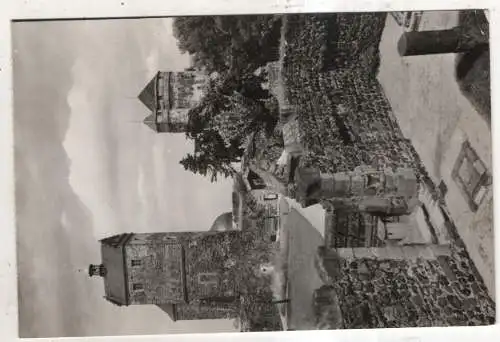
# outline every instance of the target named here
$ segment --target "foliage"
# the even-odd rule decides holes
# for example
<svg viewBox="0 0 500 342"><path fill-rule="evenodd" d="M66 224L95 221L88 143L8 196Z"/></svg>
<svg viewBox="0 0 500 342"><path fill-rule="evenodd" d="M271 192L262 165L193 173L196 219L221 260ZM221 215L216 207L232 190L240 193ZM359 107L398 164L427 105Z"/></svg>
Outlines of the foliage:
<svg viewBox="0 0 500 342"><path fill-rule="evenodd" d="M227 163L222 162L216 159L212 156L208 154L199 154L195 155L191 154L187 154L180 162L186 170L199 174L203 176L209 176L211 181L212 182L216 182L219 175L221 175L227 178L232 176L236 171Z"/></svg>
<svg viewBox="0 0 500 342"><path fill-rule="evenodd" d="M279 37L280 17L272 15L240 15L238 16L211 16L179 17L174 19L174 34L178 41L178 45L181 51L186 52L192 55L196 66L205 68L209 72L218 71L237 70L241 74L254 70L274 57L268 54L273 51L272 47L278 44Z"/></svg>
<svg viewBox="0 0 500 342"><path fill-rule="evenodd" d="M378 48L385 23L386 13L343 13L338 14L293 15L287 16L287 28L284 36L287 41L287 50L294 52L285 54L285 64L307 73L318 72L343 68L362 67L375 76L378 69L379 57Z"/></svg>
<svg viewBox="0 0 500 342"><path fill-rule="evenodd" d="M390 107L374 76L378 61L378 46L385 21L385 14L367 13L365 14L348 14L296 16L288 16L285 34L287 40L283 70L284 82L292 103L300 114L297 118L300 128L299 137L306 151L300 161L301 165L307 167L318 167L324 172L336 172L354 169L357 165L392 166L397 159L399 167L405 163L414 166L414 157L397 126L389 114ZM393 156L394 151L400 155ZM333 67L335 70L325 70Z"/></svg>
<svg viewBox="0 0 500 342"><path fill-rule="evenodd" d="M246 226L242 243L242 248L247 251L244 258L241 261L240 283L245 284L242 288L242 293L241 321L246 323L247 328L251 331L274 331L282 329L280 319L276 307L273 303L273 295L271 287L271 278L260 275L257 271L262 263L268 263L273 260L275 252L274 244L270 240L270 232L267 232L264 223L264 206L256 201L254 197L249 193L245 193L244 196L245 217L246 221L252 223Z"/></svg>
<svg viewBox="0 0 500 342"><path fill-rule="evenodd" d="M180 50L192 55L194 66L216 75L208 83L206 93L200 104L190 110L187 131L187 137L194 140L199 152L186 156L181 162L186 169L204 175L209 175L212 181L216 181L218 175L229 176L232 172L231 163L239 160L243 152L241 146L248 134L263 129L270 131L276 125L277 119L267 107L271 94L260 85L265 81L263 77L254 74L255 69L276 58L276 53L279 42L281 21L280 16L270 15L247 15L243 16L215 16L179 17L174 19L174 31Z"/></svg>
<svg viewBox="0 0 500 342"><path fill-rule="evenodd" d="M242 145L249 134L263 129L268 131L273 129L277 121L276 111L272 112L268 109L266 98L271 96L260 87L262 80L257 76L247 76L239 78L245 82L239 83L229 75L225 74L214 78L208 84L206 94L198 106L191 109L189 115L189 120L186 133L189 138L194 140L199 155L186 157L182 162L186 169L204 175L210 174L212 182L217 180L217 173L227 177L232 174L230 164L239 161L243 153ZM241 92L236 91L235 88L241 90Z"/></svg>

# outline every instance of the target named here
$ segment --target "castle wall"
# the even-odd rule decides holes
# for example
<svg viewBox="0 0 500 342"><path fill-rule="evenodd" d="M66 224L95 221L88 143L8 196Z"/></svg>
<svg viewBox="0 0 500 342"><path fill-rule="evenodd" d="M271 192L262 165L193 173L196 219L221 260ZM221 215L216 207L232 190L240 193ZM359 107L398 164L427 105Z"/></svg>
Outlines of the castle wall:
<svg viewBox="0 0 500 342"><path fill-rule="evenodd" d="M325 312L336 313L336 317L330 317L325 321L317 323L326 328L330 328L328 322L337 324L340 313L342 320L342 327L347 329L369 328L482 325L495 323L495 305L488 295L487 289L475 270L471 260L463 247L454 244L451 248L440 246L414 246L371 248L347 248L320 253L320 269L327 284L316 292L316 305L320 313L318 319L325 319Z"/></svg>
<svg viewBox="0 0 500 342"><path fill-rule="evenodd" d="M172 298L174 303L185 298L190 302L199 299L222 298L237 295L238 285L236 281L237 263L240 258L239 238L240 232L236 231L228 232L192 232L135 234L127 248L127 264L131 272L129 278L129 286L134 303L158 303L158 301L168 302ZM141 280L145 283L144 295L139 291L133 291L133 283ZM143 266L134 268L132 263L135 258L143 261ZM183 291L182 271L185 278L185 295Z"/></svg>
<svg viewBox="0 0 500 342"><path fill-rule="evenodd" d="M176 316L177 320L187 320L210 319L227 319L236 318L239 313L239 302L233 302L231 303L211 303L203 304L199 303L187 304L182 304L176 305Z"/></svg>
<svg viewBox="0 0 500 342"><path fill-rule="evenodd" d="M171 109L168 114L169 116L169 122L172 124L184 124L188 122L188 115L190 108L174 108L176 109Z"/></svg>
<svg viewBox="0 0 500 342"><path fill-rule="evenodd" d="M159 244L155 245L147 244L134 244L126 246L126 263L128 278L128 286L131 304L159 304L173 302L179 302L184 300L183 283L182 255L183 253L181 244Z"/></svg>
<svg viewBox="0 0 500 342"><path fill-rule="evenodd" d="M236 282L237 262L239 261L241 252L234 244L239 237L239 232L221 232L222 234L207 235L200 238L189 241L189 246L186 250L186 280L189 300L200 299L215 297L224 297L237 295L238 289L238 283Z"/></svg>
<svg viewBox="0 0 500 342"><path fill-rule="evenodd" d="M201 72L193 71L195 72L175 72L171 73L171 91L173 108L190 108L199 103L203 94L203 87L207 77Z"/></svg>
<svg viewBox="0 0 500 342"><path fill-rule="evenodd" d="M419 165L410 142L403 135L392 113L391 107L378 81L363 70L348 70L321 73L314 79L304 80L302 89L291 89L299 115L297 116L300 141L310 153L305 156L304 161L324 172L333 174L339 172L353 172L356 167L363 166L372 168L376 170L404 168L417 169Z"/></svg>
<svg viewBox="0 0 500 342"><path fill-rule="evenodd" d="M325 214L325 245L329 248L360 247L374 247L383 245L383 241L379 235L379 219L372 215L362 212L336 211L330 207Z"/></svg>

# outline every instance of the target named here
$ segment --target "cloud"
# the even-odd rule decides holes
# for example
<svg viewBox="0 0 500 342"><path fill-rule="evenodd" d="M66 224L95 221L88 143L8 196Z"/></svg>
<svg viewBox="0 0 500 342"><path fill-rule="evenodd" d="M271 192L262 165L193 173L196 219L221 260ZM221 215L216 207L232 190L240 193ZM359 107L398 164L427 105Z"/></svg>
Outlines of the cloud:
<svg viewBox="0 0 500 342"><path fill-rule="evenodd" d="M110 206L111 198L107 184L107 168L109 164L108 155L109 155L107 139L102 137L101 130L101 122L98 118L102 113L103 102L98 94L103 91L102 87L96 83L94 78L87 76L90 72L86 64L77 59L72 69L74 83L67 95L67 99L71 114L69 126L64 140L62 144L71 162L69 182L75 192L92 212L98 236L100 231L104 227L113 227L116 223L115 214ZM93 89L93 95L88 89Z"/></svg>
<svg viewBox="0 0 500 342"><path fill-rule="evenodd" d="M147 58L146 59L145 63L148 74L153 74L157 72L159 63L158 64L159 58L158 50L154 49L155 50L151 50Z"/></svg>
<svg viewBox="0 0 500 342"><path fill-rule="evenodd" d="M142 125L132 126L125 121L148 114L139 101L124 99L140 90L150 77L152 69L177 70L186 64L175 50L175 40L162 29L163 20L112 20L95 22L75 21L71 22L15 24L13 35L14 47L18 52L14 59L14 110L16 186L16 210L18 230L18 253L20 328L22 337L50 337L208 331L218 328L224 330L224 324L209 322L171 325L164 314L152 307L118 309L102 299L102 281L91 280L78 270L93 262L98 262L99 254L98 238L123 232L209 229L211 219L230 203L225 185L210 185L210 181L183 171L177 162L190 146L181 135L176 138L155 134Z"/></svg>

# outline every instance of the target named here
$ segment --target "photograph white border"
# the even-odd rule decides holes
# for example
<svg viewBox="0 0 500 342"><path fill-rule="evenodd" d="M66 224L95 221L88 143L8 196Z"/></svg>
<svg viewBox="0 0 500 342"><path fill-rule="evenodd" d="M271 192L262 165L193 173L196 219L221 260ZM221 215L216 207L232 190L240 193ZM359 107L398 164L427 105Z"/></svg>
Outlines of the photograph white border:
<svg viewBox="0 0 500 342"><path fill-rule="evenodd" d="M497 140L495 132L499 132L498 107L496 99L500 98L498 91L498 78L497 67L499 62L497 29L500 18L498 0L421 0L417 2L406 0L249 0L195 0L171 1L137 0L2 0L0 6L0 223L3 243L0 252L0 341L18 341L16 253L13 162L11 33L10 27L12 19L90 18L97 17L133 17L216 14L321 12L357 11L432 10L477 8L488 8L491 27L492 93L493 162L495 168L500 167L496 154ZM372 341L389 342L412 341L500 341L499 324L490 327L460 328L422 328L367 330L316 331L294 332L176 335L40 339L35 340L60 341L157 341L161 340L172 341L231 341L237 338L240 341L261 340L274 341L278 340L287 341L313 340L318 341ZM500 281L498 269L500 254L497 249L495 254L497 294ZM494 197L498 194L498 182L494 181ZM498 201L494 201L495 213L500 212ZM499 246L499 234L495 234L495 247Z"/></svg>

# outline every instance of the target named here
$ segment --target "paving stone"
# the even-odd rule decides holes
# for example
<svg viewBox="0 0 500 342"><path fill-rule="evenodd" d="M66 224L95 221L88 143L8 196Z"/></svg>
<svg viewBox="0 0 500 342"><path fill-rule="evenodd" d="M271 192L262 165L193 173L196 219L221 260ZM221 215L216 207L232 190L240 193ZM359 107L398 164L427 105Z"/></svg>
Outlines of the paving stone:
<svg viewBox="0 0 500 342"><path fill-rule="evenodd" d="M436 259L436 257L433 250L432 250L430 246L419 246L415 248L417 248L419 257L426 260L432 260Z"/></svg>
<svg viewBox="0 0 500 342"><path fill-rule="evenodd" d="M405 256L406 259L412 260L414 261L418 259L420 255L419 253L419 249L417 247L409 245L405 245L401 247Z"/></svg>
<svg viewBox="0 0 500 342"><path fill-rule="evenodd" d="M438 256L450 256L451 254L451 250L449 245L432 245L429 247L437 259Z"/></svg>
<svg viewBox="0 0 500 342"><path fill-rule="evenodd" d="M402 248L399 246L387 246L384 248L388 259L401 260L402 260L405 258L405 254L403 252Z"/></svg>
<svg viewBox="0 0 500 342"><path fill-rule="evenodd" d="M347 259L354 259L355 255L354 254L353 248L337 248L336 251L340 258Z"/></svg>
<svg viewBox="0 0 500 342"><path fill-rule="evenodd" d="M360 248L352 248L353 253L355 258L360 259L364 258L373 259L377 258L377 256L374 252L374 249L372 248L358 247Z"/></svg>

